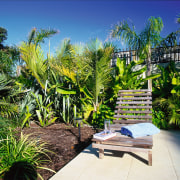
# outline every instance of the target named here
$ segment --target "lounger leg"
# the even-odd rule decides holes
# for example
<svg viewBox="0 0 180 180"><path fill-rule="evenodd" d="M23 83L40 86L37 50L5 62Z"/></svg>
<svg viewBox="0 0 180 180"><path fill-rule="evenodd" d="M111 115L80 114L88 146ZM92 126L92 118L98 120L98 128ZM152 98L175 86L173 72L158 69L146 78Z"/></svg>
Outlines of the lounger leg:
<svg viewBox="0 0 180 180"><path fill-rule="evenodd" d="M99 158L102 159L104 158L104 149L99 149Z"/></svg>
<svg viewBox="0 0 180 180"><path fill-rule="evenodd" d="M148 165L151 166L152 166L152 151L149 151L148 154Z"/></svg>

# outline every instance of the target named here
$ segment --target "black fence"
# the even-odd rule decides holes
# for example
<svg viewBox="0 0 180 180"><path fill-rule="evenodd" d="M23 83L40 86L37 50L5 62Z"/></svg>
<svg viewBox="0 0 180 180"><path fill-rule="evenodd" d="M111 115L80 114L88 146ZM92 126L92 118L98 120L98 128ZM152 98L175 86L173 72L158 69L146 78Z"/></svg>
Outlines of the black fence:
<svg viewBox="0 0 180 180"><path fill-rule="evenodd" d="M151 62L152 64L165 63L172 61L179 61L180 63L180 45L176 45L178 46L161 47L156 48L151 50L152 54L151 55ZM115 52L111 61L111 67L116 66L116 60L118 56L121 59L126 59L126 63L128 64L132 61L135 60L139 60L139 58L137 54L137 51L133 50L128 50L124 51L119 50L118 52ZM146 61L145 59L144 64Z"/></svg>

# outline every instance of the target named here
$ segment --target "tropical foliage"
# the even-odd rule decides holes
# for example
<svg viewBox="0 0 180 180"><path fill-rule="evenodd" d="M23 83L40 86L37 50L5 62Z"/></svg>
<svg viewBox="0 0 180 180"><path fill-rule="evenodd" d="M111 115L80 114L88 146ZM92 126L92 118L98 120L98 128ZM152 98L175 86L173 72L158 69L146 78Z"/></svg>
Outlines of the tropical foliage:
<svg viewBox="0 0 180 180"><path fill-rule="evenodd" d="M155 81L154 82L153 90L154 100L153 105L154 103L155 112L164 112L165 116L164 121L161 125L163 125L159 127L166 128L168 128L170 123L170 125L180 125L180 102L179 104L180 96L180 81L179 76L180 78L180 72L176 69L175 64L174 62L170 62L170 64L166 67L157 66L160 68L161 72L161 77L159 78Z"/></svg>
<svg viewBox="0 0 180 180"><path fill-rule="evenodd" d="M163 26L161 17L150 17L147 22L145 28L140 33L136 33L134 25L129 25L125 20L115 25L110 34L110 38L120 38L127 43L130 48L137 51L140 61L136 62L132 60L128 65L124 59L117 58L117 62L116 67L111 67L110 64L114 52L116 48L112 43L104 43L97 38L91 40L85 44L72 44L70 39L63 39L54 56L50 54L50 42L49 45L49 51L46 56L41 46L44 41L59 32L51 29L50 30L33 28L29 34L27 41L22 42L19 47L9 47L4 45L4 42L7 38L7 30L0 27L0 130L0 176L6 179L11 179L13 175L19 177L18 172L23 171L23 176L32 179L37 179L37 175L36 169L41 167L42 160L41 156L47 156L47 150L43 148L45 144L38 139L33 139L28 136L21 135L17 137L10 128L20 127L20 130L25 127L30 127L31 120L42 127L48 126L56 122L74 123L74 118L82 118L83 122L98 128L103 128L104 120L107 119L113 120L114 111L116 96L120 89L136 89L147 88L147 80L153 79L153 123L160 128L180 127L180 74L172 62L166 67L158 66L160 74L151 74L151 49L160 46L167 47L168 45L175 46L179 30L171 33L165 38L160 37ZM151 81L149 81L148 87L151 88ZM146 60L147 64L141 64ZM179 16L177 21L179 22Z"/></svg>
<svg viewBox="0 0 180 180"><path fill-rule="evenodd" d="M21 56L22 60L26 63L26 69L28 69L33 77L34 77L38 84L44 89L45 89L45 82L47 78L47 67L46 60L44 58L43 52L40 47L39 45L25 43L24 41L20 47Z"/></svg>
<svg viewBox="0 0 180 180"><path fill-rule="evenodd" d="M16 104L14 103L13 102L13 97L15 89L15 85L13 88L13 81L8 78L5 74L0 74L0 117L10 118L15 116L18 111L18 108Z"/></svg>
<svg viewBox="0 0 180 180"><path fill-rule="evenodd" d="M159 17L150 17L146 23L146 25L144 29L139 33L138 34L135 30L135 26L134 25L130 25L125 21L123 21L115 25L110 34L110 38L119 38L126 43L127 43L128 47L134 50L136 50L137 54L140 58L141 59L146 60L147 66L147 76L151 75L152 68L151 63L151 49L161 45L162 46L167 47L167 45L176 46L177 36L179 33L179 31L173 32L169 34L166 38L161 38L160 34L163 28L163 23L161 18ZM152 80L148 80L148 88L152 89Z"/></svg>
<svg viewBox="0 0 180 180"><path fill-rule="evenodd" d="M32 168L33 166L35 173L37 168L41 168L49 170L51 169L41 167L41 165L44 161L42 158L44 155L48 157L47 153L48 151L44 148L45 144L40 141L40 139L33 139L28 135L23 135L22 132L18 140L15 136L14 136L12 131L10 130L5 139L0 139L0 177L4 177L4 175L6 180L8 178L5 176L11 176L6 174L11 172L9 171L12 171L11 173L13 173L12 168L16 168L16 170L18 169L18 165L20 162L24 162L25 167L24 167L26 171L20 173L26 173L29 167L28 164L32 166ZM20 174L19 175L19 179L21 176L21 174L14 171L14 173ZM40 174L37 175L42 178ZM34 174L36 175L37 174L33 173ZM27 170L26 168L27 165Z"/></svg>
<svg viewBox="0 0 180 180"><path fill-rule="evenodd" d="M86 60L88 72L86 73L87 75L87 88L88 88L90 92L92 97L91 101L92 101L94 107L94 111L97 111L97 109L101 100L100 97L100 93L104 93L103 92L107 86L109 81L111 81L110 71L111 73L110 62L113 48L109 47L104 48L102 42L97 39L96 39L94 40L93 40L89 43L88 44L85 51L86 55L87 61Z"/></svg>
<svg viewBox="0 0 180 180"><path fill-rule="evenodd" d="M118 92L118 90L122 90L122 89L126 90L131 89L144 89L148 79L154 79L160 76L160 74L155 74L150 76L142 77L145 76L145 72L147 71L147 68L144 64L143 66L143 61L137 61L139 62L131 61L127 66L126 64L126 60L122 60L119 58L117 58L117 63L115 69L115 83L113 87L115 94L119 93Z"/></svg>
<svg viewBox="0 0 180 180"><path fill-rule="evenodd" d="M15 71L14 73L14 68L15 64L19 61L19 52L17 48L18 47L12 47L6 46L4 45L4 41L7 40L7 30L1 27L0 28L0 73L6 73L8 75L14 75Z"/></svg>

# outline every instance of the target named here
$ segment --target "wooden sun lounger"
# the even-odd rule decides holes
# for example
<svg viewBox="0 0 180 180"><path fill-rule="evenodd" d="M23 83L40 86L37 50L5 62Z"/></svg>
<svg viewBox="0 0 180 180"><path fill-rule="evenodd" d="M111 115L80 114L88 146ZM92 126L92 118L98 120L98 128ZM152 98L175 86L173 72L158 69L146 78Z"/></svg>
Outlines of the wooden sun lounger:
<svg viewBox="0 0 180 180"><path fill-rule="evenodd" d="M151 91L146 89L141 89L143 90L121 90L119 91L117 100L116 104L117 104L115 112L115 116L113 116L117 119L113 121L115 123L111 125L111 130L117 132L117 135L115 137L105 140L93 139L94 143L93 141L92 147L94 148L98 148L99 150L99 158L103 158L104 156L104 149L115 150L129 152L143 152L148 154L148 163L151 167L152 163L152 151L153 141L152 136L149 136L137 138L132 138L127 136L121 135L120 131L122 126L126 125L131 124L146 122L152 122L151 110L152 108L152 95Z"/></svg>

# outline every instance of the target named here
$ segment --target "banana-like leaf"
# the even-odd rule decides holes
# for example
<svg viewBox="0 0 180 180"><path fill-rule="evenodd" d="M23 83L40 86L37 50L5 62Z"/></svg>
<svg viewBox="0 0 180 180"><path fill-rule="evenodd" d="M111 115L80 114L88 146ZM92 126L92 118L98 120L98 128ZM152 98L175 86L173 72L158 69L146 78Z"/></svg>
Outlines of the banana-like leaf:
<svg viewBox="0 0 180 180"><path fill-rule="evenodd" d="M88 99L93 99L93 96L91 92L85 87L81 88L80 87L80 91L84 93Z"/></svg>
<svg viewBox="0 0 180 180"><path fill-rule="evenodd" d="M177 93L175 89L172 89L171 92L173 94Z"/></svg>
<svg viewBox="0 0 180 180"><path fill-rule="evenodd" d="M124 73L124 68L126 64L126 60L122 60L119 58L117 58L116 67L118 70L118 74L119 72L120 77L122 77Z"/></svg>
<svg viewBox="0 0 180 180"><path fill-rule="evenodd" d="M161 74L153 74L145 78L145 80L154 79L155 79L161 76Z"/></svg>
<svg viewBox="0 0 180 180"><path fill-rule="evenodd" d="M63 88L58 88L57 86L56 90L58 93L66 95L67 94L76 94L76 91L75 90L71 90Z"/></svg>
<svg viewBox="0 0 180 180"><path fill-rule="evenodd" d="M178 78L173 78L172 81L173 86L174 85L178 85L178 83L176 82L178 82L177 79Z"/></svg>

